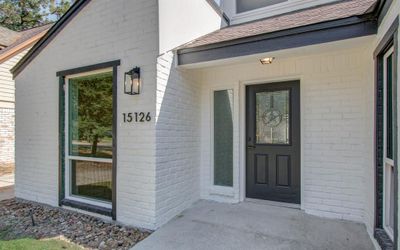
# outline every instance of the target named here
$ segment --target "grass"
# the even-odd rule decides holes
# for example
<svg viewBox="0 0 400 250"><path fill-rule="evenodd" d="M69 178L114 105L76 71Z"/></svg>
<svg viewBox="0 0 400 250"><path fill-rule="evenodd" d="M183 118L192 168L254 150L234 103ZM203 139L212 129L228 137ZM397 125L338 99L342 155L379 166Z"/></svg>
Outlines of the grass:
<svg viewBox="0 0 400 250"><path fill-rule="evenodd" d="M12 228L6 228L0 231L0 250L81 250L82 248L78 246L60 239L52 239L40 240L29 238L24 238L7 240Z"/></svg>
<svg viewBox="0 0 400 250"><path fill-rule="evenodd" d="M5 241L0 240L0 250L56 250L61 249L68 250L79 250L83 249L79 247L70 243L58 239L42 240L38 240L27 238L23 238L25 239L20 239Z"/></svg>

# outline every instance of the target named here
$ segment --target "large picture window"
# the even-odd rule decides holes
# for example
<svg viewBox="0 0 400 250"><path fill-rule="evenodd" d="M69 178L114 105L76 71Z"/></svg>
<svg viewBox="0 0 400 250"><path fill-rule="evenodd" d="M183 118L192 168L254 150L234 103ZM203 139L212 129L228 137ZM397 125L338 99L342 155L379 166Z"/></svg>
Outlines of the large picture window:
<svg viewBox="0 0 400 250"><path fill-rule="evenodd" d="M111 206L112 196L112 180L113 140L112 136L113 124L113 74L111 70L87 74L67 77L66 106L66 157L65 161L66 169L66 194L69 199L83 200L96 205Z"/></svg>

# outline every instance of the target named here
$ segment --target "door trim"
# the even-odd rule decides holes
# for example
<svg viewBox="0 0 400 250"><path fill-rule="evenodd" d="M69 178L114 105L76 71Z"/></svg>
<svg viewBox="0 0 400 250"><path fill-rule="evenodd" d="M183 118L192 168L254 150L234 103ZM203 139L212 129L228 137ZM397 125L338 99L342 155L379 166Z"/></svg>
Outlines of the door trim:
<svg viewBox="0 0 400 250"><path fill-rule="evenodd" d="M239 187L239 202L242 202L246 200L246 149L247 151L246 137L246 86L250 85L254 85L274 83L284 82L291 81L300 81L300 112L304 111L303 104L303 94L302 90L303 76L296 74L297 75L292 75L280 77L268 77L250 80L240 81L239 82L239 132L240 136L239 141L239 164L240 162L239 171L240 180ZM304 142L303 138L304 130L303 132L304 126L304 116L300 116L300 141L301 139L300 146L300 187L300 209L304 210L303 203L304 192L304 188L303 159L304 159L303 154Z"/></svg>
<svg viewBox="0 0 400 250"><path fill-rule="evenodd" d="M266 200L291 203L300 205L301 193L300 189L301 185L301 170L297 164L301 164L301 131L300 84L300 80L266 82L256 85L246 85L246 99L246 107L246 140L245 142L248 147L248 137L252 136L254 141L252 143L256 148L264 146L264 150L257 149L255 153L247 147L246 154L246 188L252 188L252 191L246 190L245 197ZM255 106L247 106L250 105L256 105L256 93L266 92L289 91L289 101L290 105L289 114L289 144L259 143L256 142L256 126L253 119L256 119L256 115ZM253 171L253 166L247 164L256 164L257 161L253 162L253 157L257 158L257 155L268 155L267 159L271 157L277 159L283 155L290 155L289 162L293 161L295 165L291 166L288 170L290 175L293 179L289 183L293 180L294 186L288 183L290 192L292 198L286 197L288 190L283 188L276 183L272 186L267 185L265 191L263 188L259 189L257 184L253 180L254 176L251 176L251 173L255 174ZM272 187L278 193L270 192ZM273 152L265 152L267 147ZM276 169L276 178L278 178L278 170ZM268 195L262 193L267 190ZM270 166L274 168L277 166Z"/></svg>
<svg viewBox="0 0 400 250"><path fill-rule="evenodd" d="M239 173L238 168L239 166L238 161L239 157L236 148L238 144L238 117L237 117L239 102L238 88L234 85L217 85L209 89L210 103L209 121L210 127L210 142L209 147L210 151L210 162L209 167L210 175L209 173L210 178L207 184L209 188L209 193L213 195L220 195L237 199L237 192L234 190L237 190L239 185L238 186ZM219 186L214 184L214 91L221 91L224 90L233 90L233 156L232 154L233 162L233 181L232 186Z"/></svg>

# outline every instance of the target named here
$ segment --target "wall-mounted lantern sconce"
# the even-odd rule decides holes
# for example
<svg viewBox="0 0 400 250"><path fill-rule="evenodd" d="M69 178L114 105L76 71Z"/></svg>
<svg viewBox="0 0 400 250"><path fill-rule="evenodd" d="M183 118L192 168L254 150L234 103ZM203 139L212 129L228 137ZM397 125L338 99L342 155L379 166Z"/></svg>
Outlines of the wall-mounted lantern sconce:
<svg viewBox="0 0 400 250"><path fill-rule="evenodd" d="M124 92L125 94L134 95L140 94L141 86L140 72L140 68L138 67L136 67L131 70L125 73L124 86Z"/></svg>

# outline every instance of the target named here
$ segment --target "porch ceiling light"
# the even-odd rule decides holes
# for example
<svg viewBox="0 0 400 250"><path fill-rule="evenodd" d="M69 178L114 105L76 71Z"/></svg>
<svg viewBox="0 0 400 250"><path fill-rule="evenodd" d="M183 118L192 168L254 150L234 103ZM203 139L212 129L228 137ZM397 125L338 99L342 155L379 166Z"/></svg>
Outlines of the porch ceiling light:
<svg viewBox="0 0 400 250"><path fill-rule="evenodd" d="M140 94L141 87L140 68L138 67L136 67L131 70L125 73L124 86L124 93L130 95L135 95Z"/></svg>
<svg viewBox="0 0 400 250"><path fill-rule="evenodd" d="M268 64L272 64L273 60L274 62L275 57L265 57L267 58L260 59L261 64L265 65Z"/></svg>

